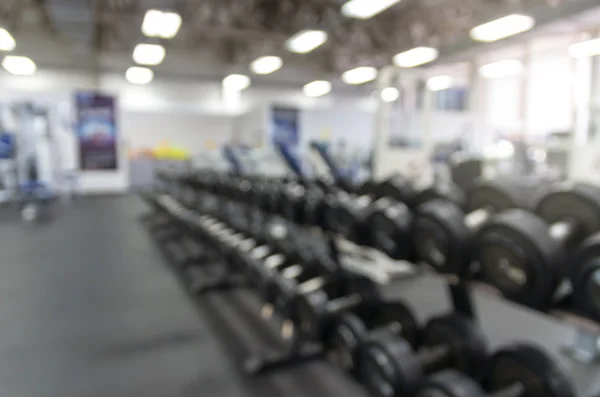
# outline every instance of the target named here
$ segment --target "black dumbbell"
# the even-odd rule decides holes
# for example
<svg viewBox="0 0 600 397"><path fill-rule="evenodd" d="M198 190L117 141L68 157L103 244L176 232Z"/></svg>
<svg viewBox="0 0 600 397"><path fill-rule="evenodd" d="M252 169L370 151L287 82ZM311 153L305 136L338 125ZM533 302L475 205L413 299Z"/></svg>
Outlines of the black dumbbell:
<svg viewBox="0 0 600 397"><path fill-rule="evenodd" d="M557 364L550 355L540 348L524 344L517 344L500 350L492 357L488 363L483 387L475 380L459 372L451 370L442 371L429 377L420 388L417 397L575 397L576 395L572 381Z"/></svg>
<svg viewBox="0 0 600 397"><path fill-rule="evenodd" d="M527 197L522 186L515 180L479 180L469 193L467 206L470 212L466 213L458 206L449 200L433 200L418 207L415 218L413 237L413 244L415 248L416 259L425 262L439 273L448 274L463 274L470 265L471 247L474 233L495 213L510 208L523 208L527 206Z"/></svg>
<svg viewBox="0 0 600 397"><path fill-rule="evenodd" d="M568 259L570 265L569 276L572 288L574 307L583 314L590 317L600 323L600 233L596 233L585 240Z"/></svg>
<svg viewBox="0 0 600 397"><path fill-rule="evenodd" d="M366 341L386 333L404 338L414 348L418 348L420 328L411 309L403 303L398 301L383 302L374 312L364 319L353 313L343 313L336 322L335 330L329 342L327 342L328 358L339 367L348 372L358 375L358 364L360 357L360 353Z"/></svg>
<svg viewBox="0 0 600 397"><path fill-rule="evenodd" d="M453 368L471 375L478 375L487 357L487 350L485 338L477 325L473 320L455 313L450 315L439 317L429 320L421 335L422 346L416 352L407 341L398 337L387 335L367 341L362 349L359 364L361 373L360 377L374 396L384 397L406 395L412 397L426 375L447 368Z"/></svg>
<svg viewBox="0 0 600 397"><path fill-rule="evenodd" d="M296 298L293 304L292 314L292 320L299 328L299 332L305 340L316 342L328 341L335 330L335 318L346 312L356 312L362 317L367 315L376 305L382 301L378 288L373 281L362 277L354 277L346 274L343 281L337 276L334 282L327 283L327 279L322 276L298 285ZM342 285L346 287L334 293L327 287L332 285L338 286Z"/></svg>
<svg viewBox="0 0 600 397"><path fill-rule="evenodd" d="M555 185L536 202L533 212L516 209L505 211L494 216L480 230L473 258L480 263L483 276L486 282L498 288L503 295L509 299L540 310L548 310L557 298L556 294L564 290L557 288L568 273L567 255L587 237L600 230L600 188L587 184L566 182Z"/></svg>

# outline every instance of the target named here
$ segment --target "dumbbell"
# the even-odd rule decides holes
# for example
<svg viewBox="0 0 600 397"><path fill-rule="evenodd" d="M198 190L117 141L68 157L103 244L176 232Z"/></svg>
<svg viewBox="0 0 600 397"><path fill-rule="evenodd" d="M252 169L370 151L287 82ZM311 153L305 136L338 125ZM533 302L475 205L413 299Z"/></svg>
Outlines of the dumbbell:
<svg viewBox="0 0 600 397"><path fill-rule="evenodd" d="M460 208L464 207L465 201L465 197L464 193L457 185L450 181L445 181L437 182L426 188L419 190L415 189L407 178L400 174L394 174L374 187L373 192L374 197L387 197L403 203L411 208L415 208L424 203L436 199L443 199L454 203Z"/></svg>
<svg viewBox="0 0 600 397"><path fill-rule="evenodd" d="M298 293L294 303L292 321L298 325L301 334L305 340L316 342L328 341L335 330L334 321L336 317L346 312L355 311L362 317L368 315L369 311L382 301L378 288L373 281L362 277L356 277L352 279L350 275L344 275L345 280L340 280L340 276L330 279L328 284L326 278L319 277L301 284L297 288ZM339 288L340 284L346 287L336 293L327 287L335 286Z"/></svg>
<svg viewBox="0 0 600 397"><path fill-rule="evenodd" d="M478 236L474 253L475 260L480 263L483 276L486 282L496 287L506 298L540 310L548 310L557 298L557 294L564 293L567 289L557 288L568 272L567 254L573 252L574 248L587 237L600 230L600 188L587 184L567 182L555 185L535 203L534 212L516 209L505 211L494 216L481 229Z"/></svg>
<svg viewBox="0 0 600 397"><path fill-rule="evenodd" d="M421 334L421 346L416 352L411 346L409 342L401 338L389 334L368 340L361 351L359 362L361 379L374 396L382 397L406 395L412 397L426 375L448 368L453 368L470 375L478 376L487 357L487 344L481 331L474 321L459 314L455 313L448 315L430 319Z"/></svg>
<svg viewBox="0 0 600 397"><path fill-rule="evenodd" d="M469 270L472 241L474 235L490 218L494 213L505 209L526 207L528 198L523 189L515 180L494 180L489 179L478 181L469 193L467 206L471 212L466 213L454 202L436 199L423 204L417 208L414 225L413 243L417 260L425 262L439 273L448 274L462 274L464 270Z"/></svg>
<svg viewBox="0 0 600 397"><path fill-rule="evenodd" d="M358 364L360 357L360 352L367 340L375 338L385 333L401 337L408 342L413 348L417 348L419 339L420 328L411 309L400 301L383 302L376 310L365 319L353 313L344 313L337 319L334 332L331 338L327 343L328 356L329 360L345 371L358 375Z"/></svg>
<svg viewBox="0 0 600 397"><path fill-rule="evenodd" d="M417 397L575 397L576 395L572 381L552 358L549 354L540 348L524 344L516 344L498 351L488 362L483 388L477 381L462 373L452 370L443 371L429 377L418 390Z"/></svg>
<svg viewBox="0 0 600 397"><path fill-rule="evenodd" d="M569 259L570 268L569 275L572 287L574 306L584 314L600 322L600 233L596 233L585 240L578 248Z"/></svg>

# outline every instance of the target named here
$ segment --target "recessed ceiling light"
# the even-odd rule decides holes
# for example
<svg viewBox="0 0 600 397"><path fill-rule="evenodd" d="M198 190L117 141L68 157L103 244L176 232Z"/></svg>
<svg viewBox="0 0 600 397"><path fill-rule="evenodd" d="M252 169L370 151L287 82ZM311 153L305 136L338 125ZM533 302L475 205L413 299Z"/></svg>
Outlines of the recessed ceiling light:
<svg viewBox="0 0 600 397"><path fill-rule="evenodd" d="M14 39L10 33L5 29L4 28L0 28L0 51L11 51L15 49L16 45L16 43Z"/></svg>
<svg viewBox="0 0 600 397"><path fill-rule="evenodd" d="M576 58L594 56L600 54L600 38L599 38L589 40L573 44L569 46L569 52L571 56Z"/></svg>
<svg viewBox="0 0 600 397"><path fill-rule="evenodd" d="M343 5L341 11L344 16L359 19L367 19L371 18L394 5L401 0L350 0Z"/></svg>
<svg viewBox="0 0 600 397"><path fill-rule="evenodd" d="M342 80L347 84L356 85L365 83L374 80L377 76L378 72L376 68L372 67L358 67L344 72L342 76Z"/></svg>
<svg viewBox="0 0 600 397"><path fill-rule="evenodd" d="M533 28L535 22L533 18L529 16L517 14L512 14L477 26L471 29L470 34L471 38L476 41L487 42L492 42L527 31Z"/></svg>
<svg viewBox="0 0 600 397"><path fill-rule="evenodd" d="M143 20L142 29L143 34L149 37L159 37L165 39L171 39L176 36L180 28L182 22L182 18L179 14L172 12L166 12L153 9L147 11Z"/></svg>
<svg viewBox="0 0 600 397"><path fill-rule="evenodd" d="M323 96L331 92L332 86L330 82L326 81L317 80L307 84L303 87L303 91L306 96L311 97L318 97Z"/></svg>
<svg viewBox="0 0 600 397"><path fill-rule="evenodd" d="M385 87L381 92L381 97L383 101L388 102L392 102L396 101L399 97L400 93L398 89L394 87Z"/></svg>
<svg viewBox="0 0 600 397"><path fill-rule="evenodd" d="M453 86L453 81L452 77L444 75L439 75L441 76L436 76L432 77L427 80L427 88L431 91L440 91L445 90Z"/></svg>
<svg viewBox="0 0 600 397"><path fill-rule="evenodd" d="M153 79L154 75L152 70L148 68L142 67L130 67L126 72L126 78L130 83L135 84L139 84L141 85L150 83Z"/></svg>
<svg viewBox="0 0 600 397"><path fill-rule="evenodd" d="M16 75L31 75L35 73L37 69L36 65L30 58L22 56L16 56L8 55L3 58L2 63L3 68L9 72Z"/></svg>
<svg viewBox="0 0 600 397"><path fill-rule="evenodd" d="M521 62L513 59L503 60L491 63L484 65L479 68L479 73L482 77L491 79L505 77L521 73L523 67Z"/></svg>
<svg viewBox="0 0 600 397"><path fill-rule="evenodd" d="M161 63L164 59L166 54L165 49L162 45L152 44L139 44L135 47L133 55L133 59L136 63L144 65L157 65Z"/></svg>
<svg viewBox="0 0 600 397"><path fill-rule="evenodd" d="M256 74L264 75L272 73L278 70L282 67L283 63L282 59L277 56L266 56L258 58L251 63L251 70Z"/></svg>
<svg viewBox="0 0 600 397"><path fill-rule="evenodd" d="M425 64L436 60L439 54L438 50L434 48L428 47L417 47L412 49L398 54L394 56L394 62L397 66L405 68L410 68Z"/></svg>
<svg viewBox="0 0 600 397"><path fill-rule="evenodd" d="M291 52L302 54L308 53L312 51L325 43L328 37L327 33L323 31L319 30L306 30L298 33L289 39L286 44L287 49Z"/></svg>
<svg viewBox="0 0 600 397"><path fill-rule="evenodd" d="M224 89L228 90L239 91L243 90L249 87L251 83L251 79L248 76L240 74L231 74L223 79L222 84Z"/></svg>

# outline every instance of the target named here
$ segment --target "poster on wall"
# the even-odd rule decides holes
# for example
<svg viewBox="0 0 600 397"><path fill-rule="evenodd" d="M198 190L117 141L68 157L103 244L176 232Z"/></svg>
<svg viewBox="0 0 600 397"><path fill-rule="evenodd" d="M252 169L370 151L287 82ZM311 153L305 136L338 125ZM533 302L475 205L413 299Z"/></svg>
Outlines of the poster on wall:
<svg viewBox="0 0 600 397"><path fill-rule="evenodd" d="M76 112L76 126L75 130L79 145L80 170L116 170L118 166L117 132L116 113L116 99L112 96L91 92L79 92L75 94Z"/></svg>
<svg viewBox="0 0 600 397"><path fill-rule="evenodd" d="M273 106L271 110L271 139L274 144L282 144L289 148L295 148L299 142L299 127L298 123L299 115L298 109L289 107Z"/></svg>

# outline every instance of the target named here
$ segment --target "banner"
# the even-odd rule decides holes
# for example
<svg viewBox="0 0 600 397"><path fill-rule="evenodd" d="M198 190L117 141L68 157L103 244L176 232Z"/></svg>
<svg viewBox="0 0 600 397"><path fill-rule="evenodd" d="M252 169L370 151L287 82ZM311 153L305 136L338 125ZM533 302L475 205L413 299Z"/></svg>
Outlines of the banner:
<svg viewBox="0 0 600 397"><path fill-rule="evenodd" d="M116 170L118 166L117 132L116 117L116 101L114 97L92 92L80 92L75 95L77 118L75 130L79 144L80 170Z"/></svg>
<svg viewBox="0 0 600 397"><path fill-rule="evenodd" d="M299 114L298 109L286 107L274 106L271 110L271 138L273 143L276 144L283 145L290 149L295 149L299 142L299 127L298 122Z"/></svg>

